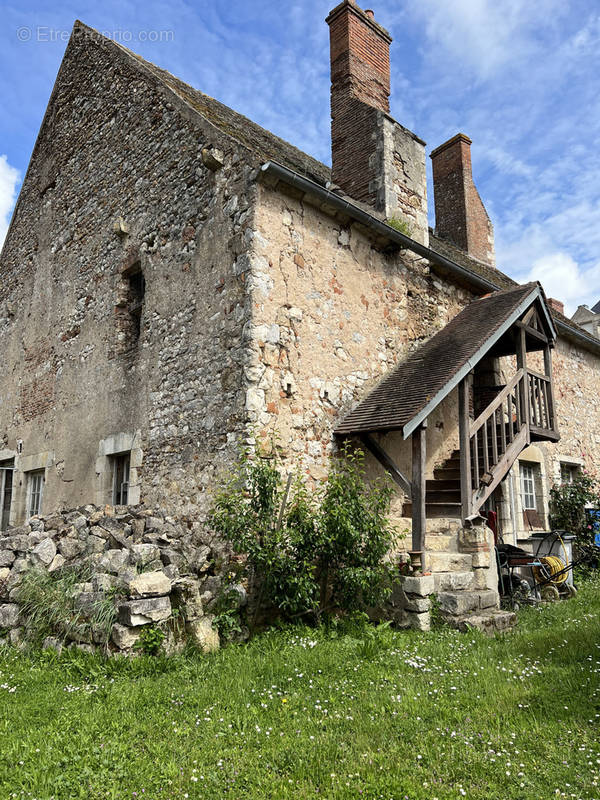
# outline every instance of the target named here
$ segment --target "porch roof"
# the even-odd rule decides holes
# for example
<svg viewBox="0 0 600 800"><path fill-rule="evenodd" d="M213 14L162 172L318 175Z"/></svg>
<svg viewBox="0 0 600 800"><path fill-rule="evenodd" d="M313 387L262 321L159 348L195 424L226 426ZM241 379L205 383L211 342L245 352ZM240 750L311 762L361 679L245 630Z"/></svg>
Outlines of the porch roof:
<svg viewBox="0 0 600 800"><path fill-rule="evenodd" d="M337 435L357 434L378 431L401 430L406 439L429 414L476 365L537 299L550 340L555 340L556 334L541 285L535 282L499 291L475 300L382 380L351 412L347 414L335 429Z"/></svg>

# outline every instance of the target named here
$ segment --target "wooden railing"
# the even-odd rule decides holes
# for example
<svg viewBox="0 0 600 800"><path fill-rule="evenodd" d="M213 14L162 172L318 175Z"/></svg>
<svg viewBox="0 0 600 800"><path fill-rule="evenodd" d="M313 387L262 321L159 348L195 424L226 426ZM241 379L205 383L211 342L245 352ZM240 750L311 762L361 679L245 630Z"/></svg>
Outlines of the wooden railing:
<svg viewBox="0 0 600 800"><path fill-rule="evenodd" d="M521 451L531 440L531 432L544 433L554 431L554 418L551 381L547 376L520 368L512 379L477 418L467 424L468 410L468 401L465 387L461 389L459 401L462 424L460 429L461 477L461 492L464 518L478 511L504 477Z"/></svg>
<svg viewBox="0 0 600 800"><path fill-rule="evenodd" d="M530 418L530 424L533 429L544 431L550 431L554 430L554 419L551 382L549 378L530 369L527 370L529 394Z"/></svg>

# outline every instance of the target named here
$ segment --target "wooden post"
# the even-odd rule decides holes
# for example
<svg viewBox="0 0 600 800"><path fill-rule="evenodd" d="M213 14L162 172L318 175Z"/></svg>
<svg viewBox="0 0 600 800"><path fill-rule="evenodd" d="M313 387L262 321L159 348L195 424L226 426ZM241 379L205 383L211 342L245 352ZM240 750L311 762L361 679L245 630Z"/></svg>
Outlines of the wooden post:
<svg viewBox="0 0 600 800"><path fill-rule="evenodd" d="M522 416L521 421L527 425L528 431L531 426L530 413L530 404L529 397L530 393L529 384L529 377L527 371L526 346L526 336L524 328L521 327L517 329L519 334L518 339L516 358L517 356L517 369L523 369L524 374L522 382L520 382L520 407L520 412Z"/></svg>
<svg viewBox="0 0 600 800"><path fill-rule="evenodd" d="M426 481L425 477L426 457L426 431L427 423L425 420L412 434L412 551L422 551L423 572L426 568L425 563L426 504Z"/></svg>
<svg viewBox="0 0 600 800"><path fill-rule="evenodd" d="M551 430L557 430L557 427L555 423L554 410L553 378L552 369L552 356L550 347L546 346L544 349L544 357L545 373L549 380L548 403L548 409L549 421Z"/></svg>
<svg viewBox="0 0 600 800"><path fill-rule="evenodd" d="M471 515L472 497L471 448L469 430L470 412L469 414L471 373L459 383L459 434L461 498L462 514L463 521Z"/></svg>

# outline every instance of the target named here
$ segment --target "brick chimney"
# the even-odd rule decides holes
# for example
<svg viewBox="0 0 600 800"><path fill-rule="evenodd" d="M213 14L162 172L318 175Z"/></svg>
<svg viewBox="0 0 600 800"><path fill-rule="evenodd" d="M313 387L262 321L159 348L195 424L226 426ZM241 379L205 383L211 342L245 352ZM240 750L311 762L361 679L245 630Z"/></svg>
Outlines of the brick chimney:
<svg viewBox="0 0 600 800"><path fill-rule="evenodd" d="M559 312L564 315L564 303L554 298L549 297L547 300L548 305L553 309Z"/></svg>
<svg viewBox="0 0 600 800"><path fill-rule="evenodd" d="M436 223L436 235L449 240L475 258L494 266L495 262L493 227L473 181L470 148L472 139L461 132L431 152Z"/></svg>
<svg viewBox="0 0 600 800"><path fill-rule="evenodd" d="M394 120L389 114L390 74L390 45L392 40L387 30L377 23L371 10L364 11L352 0L343 0L329 15L326 21L330 27L332 146L332 179L352 198L371 205L388 219L402 220L413 238L426 244L428 238L425 159L425 143Z"/></svg>

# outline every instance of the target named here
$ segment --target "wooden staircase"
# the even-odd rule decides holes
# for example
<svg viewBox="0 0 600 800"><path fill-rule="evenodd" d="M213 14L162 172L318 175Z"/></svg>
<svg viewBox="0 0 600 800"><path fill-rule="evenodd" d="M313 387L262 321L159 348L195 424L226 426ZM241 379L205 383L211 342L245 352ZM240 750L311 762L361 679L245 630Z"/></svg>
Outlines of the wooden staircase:
<svg viewBox="0 0 600 800"><path fill-rule="evenodd" d="M464 407L464 422L461 428L462 450L462 474L461 469L461 449L457 450L440 466L434 469L433 480L426 480L425 503L426 518L457 518L476 513L505 476L519 454L530 441L542 439L556 440L558 435L555 429L550 377L519 369L513 378L475 420L468 420L468 407ZM403 508L403 516L412 516L412 503L406 503ZM463 389L459 403L465 405L466 395Z"/></svg>
<svg viewBox="0 0 600 800"><path fill-rule="evenodd" d="M426 518L459 518L461 514L460 458L460 454L457 449L442 465L434 469L433 480L426 480ZM411 517L412 512L412 503L405 503L403 507L403 516Z"/></svg>

